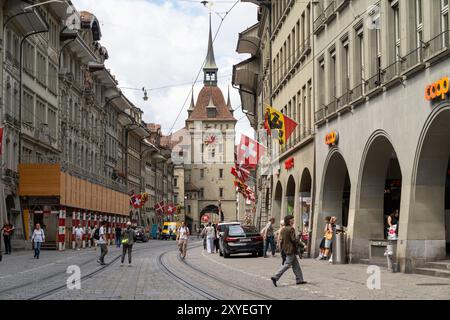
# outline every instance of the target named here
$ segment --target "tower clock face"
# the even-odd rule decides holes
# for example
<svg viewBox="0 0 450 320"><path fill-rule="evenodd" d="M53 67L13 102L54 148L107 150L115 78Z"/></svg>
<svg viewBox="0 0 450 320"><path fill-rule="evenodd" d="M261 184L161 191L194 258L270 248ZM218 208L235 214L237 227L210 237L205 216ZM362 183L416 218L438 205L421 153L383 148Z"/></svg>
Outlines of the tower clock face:
<svg viewBox="0 0 450 320"><path fill-rule="evenodd" d="M204 142L205 146L212 146L216 144L217 142L217 135L213 134L206 134L204 137Z"/></svg>

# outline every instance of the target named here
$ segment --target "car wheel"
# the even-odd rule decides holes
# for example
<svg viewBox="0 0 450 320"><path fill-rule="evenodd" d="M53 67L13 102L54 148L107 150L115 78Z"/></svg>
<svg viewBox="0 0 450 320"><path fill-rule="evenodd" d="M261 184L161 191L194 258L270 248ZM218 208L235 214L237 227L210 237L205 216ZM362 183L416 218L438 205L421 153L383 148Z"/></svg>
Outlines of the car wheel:
<svg viewBox="0 0 450 320"><path fill-rule="evenodd" d="M252 252L252 256L255 257L259 256L258 255L258 252Z"/></svg>
<svg viewBox="0 0 450 320"><path fill-rule="evenodd" d="M219 256L223 256L223 254L221 250L219 248Z"/></svg>
<svg viewBox="0 0 450 320"><path fill-rule="evenodd" d="M261 257L265 254L264 253L263 251L259 251L258 253L259 257Z"/></svg>
<svg viewBox="0 0 450 320"><path fill-rule="evenodd" d="M230 254L225 251L224 252L223 254L224 258L230 258Z"/></svg>

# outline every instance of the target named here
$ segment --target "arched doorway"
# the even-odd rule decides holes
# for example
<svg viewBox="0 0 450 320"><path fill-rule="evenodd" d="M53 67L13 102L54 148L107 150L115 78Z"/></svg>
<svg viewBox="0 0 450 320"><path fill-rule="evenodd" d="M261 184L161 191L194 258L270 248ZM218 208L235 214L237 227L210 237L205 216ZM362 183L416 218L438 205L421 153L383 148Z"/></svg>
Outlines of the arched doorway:
<svg viewBox="0 0 450 320"><path fill-rule="evenodd" d="M283 192L282 188L281 183L279 180L276 186L274 196L274 200L272 206L272 215L270 216L276 217L274 218L279 217L278 221L282 216L281 210L282 204L282 196Z"/></svg>
<svg viewBox="0 0 450 320"><path fill-rule="evenodd" d="M365 150L362 162L359 186L359 191L357 199L357 208L353 225L353 234L352 239L353 243L352 254L354 259L367 259L369 256L369 241L386 239L387 235L386 231L388 227L386 223L388 215L400 209L400 205L402 181L402 173L397 155L392 144L384 132L380 131L375 133L369 140Z"/></svg>
<svg viewBox="0 0 450 320"><path fill-rule="evenodd" d="M421 141L416 158L416 169L413 175L413 182L410 215L408 219L407 242L409 255L405 259L420 260L439 260L449 256L450 236L450 126L450 104L445 106L435 106L436 110L429 118L421 137Z"/></svg>
<svg viewBox="0 0 450 320"><path fill-rule="evenodd" d="M299 196L300 204L300 215L303 226L309 226L309 221L312 221L310 216L311 212L311 197L312 179L309 169L305 168L302 174L300 182Z"/></svg>
<svg viewBox="0 0 450 320"><path fill-rule="evenodd" d="M326 216L335 216L337 219L337 224L341 225L348 221L348 214L349 210L348 206L351 186L349 175L346 163L341 153L335 150L330 153L327 161L322 182L322 190L321 209L317 214L316 220L317 222L315 239L317 244L319 244L323 236L323 232L322 231L325 225L324 220Z"/></svg>
<svg viewBox="0 0 450 320"><path fill-rule="evenodd" d="M294 177L291 175L289 177L286 189L286 211L283 215L290 215L294 216L295 196L296 186ZM280 217L283 218L283 217L284 216Z"/></svg>
<svg viewBox="0 0 450 320"><path fill-rule="evenodd" d="M207 221L206 223L210 222L215 223L219 223L220 221L219 207L215 205L209 205L205 207L204 208L200 213L200 221L204 222L207 219L203 216L208 216Z"/></svg>

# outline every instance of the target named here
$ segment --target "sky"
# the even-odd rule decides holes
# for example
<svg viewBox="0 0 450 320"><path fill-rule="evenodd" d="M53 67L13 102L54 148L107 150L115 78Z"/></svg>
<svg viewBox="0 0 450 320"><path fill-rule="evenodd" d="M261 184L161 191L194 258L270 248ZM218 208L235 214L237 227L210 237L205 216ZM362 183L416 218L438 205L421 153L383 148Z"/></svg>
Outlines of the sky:
<svg viewBox="0 0 450 320"><path fill-rule="evenodd" d="M78 11L88 11L94 14L101 24L102 38L100 43L107 48L109 55L106 66L116 78L124 94L138 107L144 111L144 122L161 124L163 133L168 134L173 126L172 132L184 127L191 98L189 92L206 56L209 26L209 9L195 0L71 0ZM242 133L253 137L253 132L247 119L241 111L239 93L231 85L233 65L248 58L248 54L236 54L238 33L257 23L257 7L252 4L239 2L226 17L214 43L216 60L219 70L219 85L226 99L229 84L232 105L236 110L234 114L238 122L236 128L238 142ZM224 15L233 5L235 1L217 0L211 5L213 37ZM194 86L194 95L195 100L203 85L202 81ZM147 89L149 100L143 101L143 86ZM177 122L174 121L184 104L184 108ZM162 89L156 88L184 84L185 85ZM203 71L197 80L203 80Z"/></svg>

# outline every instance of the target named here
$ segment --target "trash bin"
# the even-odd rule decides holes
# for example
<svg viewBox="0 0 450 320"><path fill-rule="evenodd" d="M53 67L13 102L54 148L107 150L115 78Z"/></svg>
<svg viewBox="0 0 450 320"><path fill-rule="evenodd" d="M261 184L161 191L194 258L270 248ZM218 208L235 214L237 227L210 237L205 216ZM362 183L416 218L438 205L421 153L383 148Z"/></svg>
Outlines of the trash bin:
<svg viewBox="0 0 450 320"><path fill-rule="evenodd" d="M332 253L333 257L333 264L345 264L347 263L346 254L346 243L344 227L340 225L336 225L334 229L333 240L333 249Z"/></svg>

